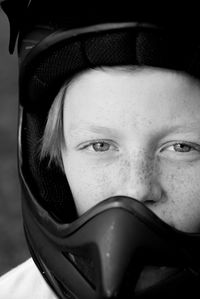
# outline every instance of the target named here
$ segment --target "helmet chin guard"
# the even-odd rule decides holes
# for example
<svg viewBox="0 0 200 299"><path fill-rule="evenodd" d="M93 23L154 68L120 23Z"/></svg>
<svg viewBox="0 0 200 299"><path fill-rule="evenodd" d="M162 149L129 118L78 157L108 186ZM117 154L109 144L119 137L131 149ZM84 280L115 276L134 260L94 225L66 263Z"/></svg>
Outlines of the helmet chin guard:
<svg viewBox="0 0 200 299"><path fill-rule="evenodd" d="M142 298L149 295L149 288L137 291L136 286L141 273L145 266L170 267L177 269L178 275L168 278L167 282L161 282L162 288L155 284L150 290L150 294L164 298L163 290L168 289L167 297L177 291L177 281L184 280L195 282L199 280L200 262L198 252L200 247L199 240L199 235L183 233L169 226L160 219L143 204L132 198L123 196L117 196L105 200L84 214L76 220L69 224L62 224L54 220L38 203L34 198L28 201L30 194L26 184L23 201L23 212L25 229L27 240L34 259L44 277L55 291L59 298L95 299L110 298Z"/></svg>

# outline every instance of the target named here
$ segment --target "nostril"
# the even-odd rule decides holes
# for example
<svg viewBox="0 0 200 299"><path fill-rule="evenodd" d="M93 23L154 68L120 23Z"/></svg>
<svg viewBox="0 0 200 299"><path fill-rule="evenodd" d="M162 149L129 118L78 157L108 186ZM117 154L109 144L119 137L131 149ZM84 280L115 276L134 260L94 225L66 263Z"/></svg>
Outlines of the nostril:
<svg viewBox="0 0 200 299"><path fill-rule="evenodd" d="M144 204L147 205L152 205L156 203L156 201L154 200L148 200L144 201Z"/></svg>

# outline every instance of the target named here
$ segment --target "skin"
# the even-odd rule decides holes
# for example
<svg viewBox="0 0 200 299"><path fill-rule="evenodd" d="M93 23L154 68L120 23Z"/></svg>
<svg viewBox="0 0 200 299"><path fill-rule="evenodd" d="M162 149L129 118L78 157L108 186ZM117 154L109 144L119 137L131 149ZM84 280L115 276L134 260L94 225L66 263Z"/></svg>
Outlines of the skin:
<svg viewBox="0 0 200 299"><path fill-rule="evenodd" d="M117 195L124 195L132 197L142 202L154 212L160 218L177 229L188 232L198 232L200 225L200 202L199 198L200 190L199 178L200 170L200 85L197 80L185 74L172 71L153 68L144 68L132 70L127 70L116 68L91 70L81 75L69 86L66 96L64 107L64 131L65 145L62 149L62 155L65 172L72 192L79 215L85 212L96 204L109 197ZM160 274L155 271L147 271L146 278L143 274L143 281L155 280Z"/></svg>

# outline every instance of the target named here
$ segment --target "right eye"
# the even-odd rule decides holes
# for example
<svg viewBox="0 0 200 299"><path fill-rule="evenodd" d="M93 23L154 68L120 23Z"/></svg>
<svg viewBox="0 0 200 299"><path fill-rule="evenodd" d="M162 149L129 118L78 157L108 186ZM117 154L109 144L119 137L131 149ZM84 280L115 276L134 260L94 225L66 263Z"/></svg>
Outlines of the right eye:
<svg viewBox="0 0 200 299"><path fill-rule="evenodd" d="M111 142L103 140L98 140L96 141L92 141L86 144L81 147L81 150L85 150L84 149L89 151L99 153L103 153L105 152L117 150L117 147L110 141Z"/></svg>

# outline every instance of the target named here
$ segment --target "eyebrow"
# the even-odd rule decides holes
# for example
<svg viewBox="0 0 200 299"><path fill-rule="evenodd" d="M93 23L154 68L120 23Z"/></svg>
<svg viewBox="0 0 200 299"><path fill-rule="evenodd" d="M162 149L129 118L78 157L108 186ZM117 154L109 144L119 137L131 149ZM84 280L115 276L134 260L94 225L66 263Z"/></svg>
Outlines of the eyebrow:
<svg viewBox="0 0 200 299"><path fill-rule="evenodd" d="M84 123L80 125L74 124L70 126L70 131L72 132L76 131L83 130L89 131L95 133L102 133L109 134L107 133L114 135L119 135L119 131L116 128L104 126L102 125L96 125L89 123Z"/></svg>
<svg viewBox="0 0 200 299"><path fill-rule="evenodd" d="M199 119L199 123L195 122L186 123L186 122L169 126L168 127L166 130L167 131L170 133L171 132L175 132L173 131L177 132L182 131L188 132L192 130L199 130L200 132L200 121Z"/></svg>

